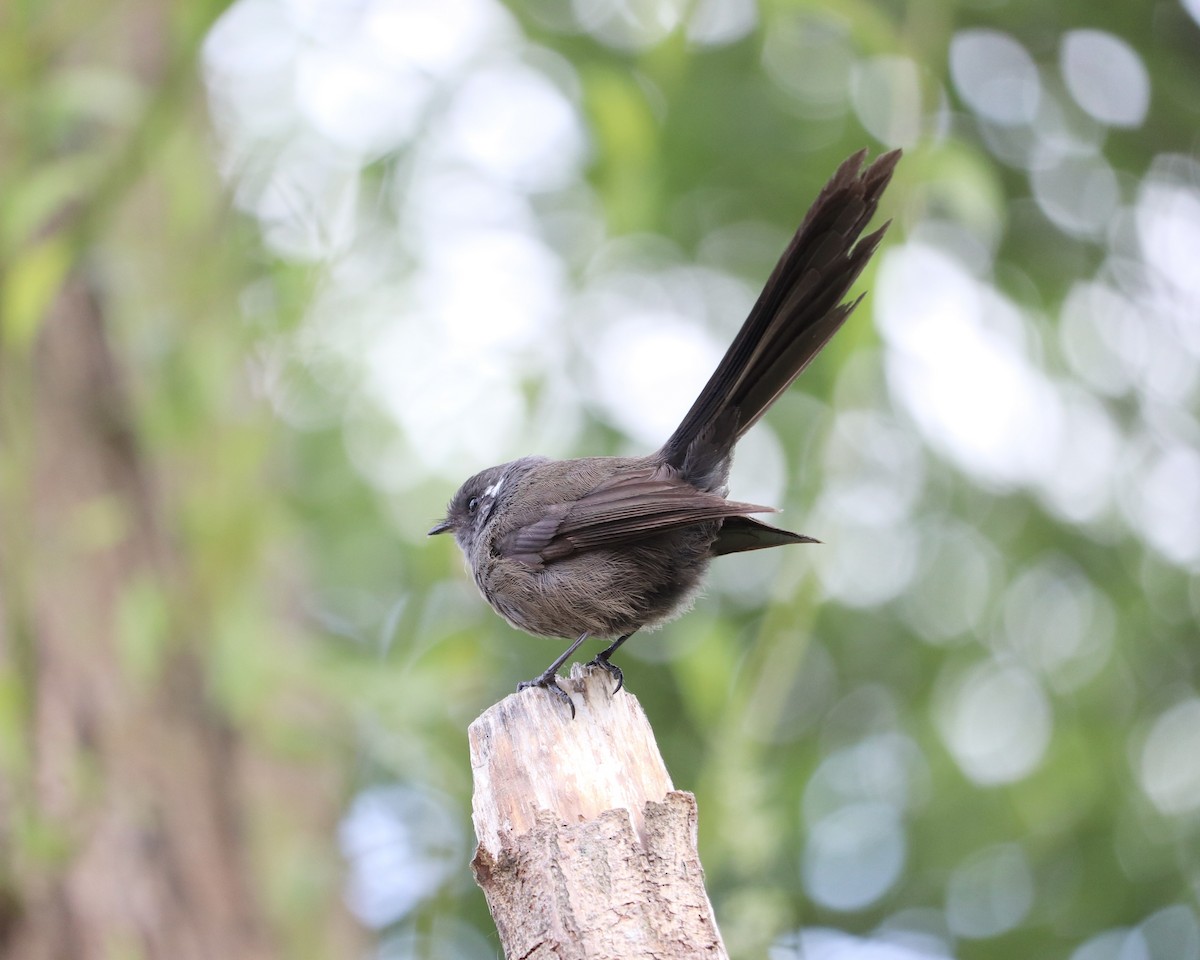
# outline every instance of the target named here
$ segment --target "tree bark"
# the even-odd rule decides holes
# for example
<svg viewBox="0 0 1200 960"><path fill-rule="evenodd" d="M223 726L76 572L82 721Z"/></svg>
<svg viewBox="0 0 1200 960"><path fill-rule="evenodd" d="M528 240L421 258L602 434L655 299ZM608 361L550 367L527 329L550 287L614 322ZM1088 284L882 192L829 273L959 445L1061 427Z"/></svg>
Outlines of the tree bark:
<svg viewBox="0 0 1200 960"><path fill-rule="evenodd" d="M560 700L537 690L513 695L486 711L470 726L469 737L474 780L473 817L479 842L472 866L498 928L506 957L605 960L727 958L707 893L696 847L697 812L694 795L674 789L640 703L626 691L610 696L611 678L603 671L575 666L569 680L560 681L576 705L575 719Z"/></svg>
<svg viewBox="0 0 1200 960"><path fill-rule="evenodd" d="M25 610L9 609L8 622L23 621L26 636L0 636L0 649L14 659L23 644L32 644L23 669L28 707L28 749L32 766L25 796L7 796L8 803L35 817L63 854L41 862L21 857L22 901L10 930L6 956L14 958L101 957L121 948L149 958L267 957L273 952L251 888L238 828L235 798L239 757L236 739L206 702L201 673L183 648L165 668L161 687L141 686L122 667L116 632L121 598L141 579L169 592L177 571L158 519L152 488L138 452L96 299L83 281L67 282L36 343L32 536L23 560L29 580ZM122 536L103 546L78 544L78 527L69 522L95 504L108 504L120 519Z"/></svg>
<svg viewBox="0 0 1200 960"><path fill-rule="evenodd" d="M362 939L337 901L334 856L312 856L331 837L339 797L320 769L264 747L261 716L238 716L223 698L216 668L221 606L273 584L249 531L238 530L237 550L212 550L217 539L196 536L195 505L240 503L253 492L253 471L228 473L228 449L250 430L253 414L235 403L244 373L235 352L211 349L219 339L239 336L235 312L214 306L234 300L246 273L228 264L225 205L192 151L160 152L159 146L206 142L198 108L196 52L215 4L173 6L138 0L100 11L94 4L55 5L55 15L0 17L14 34L7 49L30 54L11 70L13 114L0 112L0 134L36 134L0 154L0 172L10 195L40 198L70 170L79 186L0 248L0 956L7 960L105 960L116 957L187 960L341 957L358 954ZM139 109L101 115L56 91L101 76L96 104L116 89ZM228 392L172 390L167 369L190 374L199 368ZM292 633L283 617L250 635L260 645ZM297 897L280 865L310 869L307 890ZM255 692L279 706L277 690Z"/></svg>

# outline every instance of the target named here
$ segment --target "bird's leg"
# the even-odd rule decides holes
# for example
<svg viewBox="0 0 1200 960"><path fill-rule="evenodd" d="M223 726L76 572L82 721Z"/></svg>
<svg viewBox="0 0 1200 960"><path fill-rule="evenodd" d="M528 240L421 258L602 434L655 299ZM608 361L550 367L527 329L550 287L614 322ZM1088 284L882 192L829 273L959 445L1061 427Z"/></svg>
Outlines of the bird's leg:
<svg viewBox="0 0 1200 960"><path fill-rule="evenodd" d="M569 695L556 681L556 672L572 655L589 636L586 631L539 676L533 679L520 682L517 687L518 692L533 687L541 687L552 693L567 704L571 711L572 720L575 716L575 707Z"/></svg>
<svg viewBox="0 0 1200 960"><path fill-rule="evenodd" d="M618 666L610 662L610 658L621 645L633 635L633 631L617 639L588 664L601 667L617 680L617 684L612 692L612 696L620 691L623 685L623 672Z"/></svg>

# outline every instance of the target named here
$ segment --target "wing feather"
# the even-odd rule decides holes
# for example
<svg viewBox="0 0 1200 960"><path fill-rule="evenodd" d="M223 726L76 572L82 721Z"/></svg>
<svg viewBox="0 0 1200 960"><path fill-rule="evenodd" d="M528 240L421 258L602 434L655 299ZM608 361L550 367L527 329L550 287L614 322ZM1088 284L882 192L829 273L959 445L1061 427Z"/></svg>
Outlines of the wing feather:
<svg viewBox="0 0 1200 960"><path fill-rule="evenodd" d="M551 506L534 522L517 528L498 539L497 546L502 556L534 565L545 565L585 551L636 544L681 527L748 514L774 512L771 507L727 500L719 494L701 491L682 480L676 470L665 465L632 472L624 471L605 480L575 501Z"/></svg>

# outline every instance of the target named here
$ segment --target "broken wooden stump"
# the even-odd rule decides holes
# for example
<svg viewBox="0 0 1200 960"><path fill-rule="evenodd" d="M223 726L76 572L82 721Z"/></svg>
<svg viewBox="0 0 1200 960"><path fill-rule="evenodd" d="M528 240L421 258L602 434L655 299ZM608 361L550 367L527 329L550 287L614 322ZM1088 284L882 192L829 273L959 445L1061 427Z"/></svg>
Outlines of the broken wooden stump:
<svg viewBox="0 0 1200 960"><path fill-rule="evenodd" d="M495 921L508 959L607 960L706 958L728 960L707 894L696 848L697 809L693 794L674 790L648 722L636 698L624 690L611 696L612 678L602 670L575 665L568 680L559 679L576 706L575 719L562 701L539 689L511 695L482 714L468 729L474 781L473 814L478 846L472 866Z"/></svg>

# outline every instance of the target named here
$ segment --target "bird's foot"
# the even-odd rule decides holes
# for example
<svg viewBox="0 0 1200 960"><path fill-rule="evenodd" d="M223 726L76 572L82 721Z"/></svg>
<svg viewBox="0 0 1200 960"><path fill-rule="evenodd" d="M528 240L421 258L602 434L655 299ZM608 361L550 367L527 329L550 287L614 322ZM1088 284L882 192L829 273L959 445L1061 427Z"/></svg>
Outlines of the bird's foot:
<svg viewBox="0 0 1200 960"><path fill-rule="evenodd" d="M575 719L576 712L574 704L570 696L558 683L556 677L557 663L551 668L536 678L518 683L517 688L517 693L530 688L542 688L564 702L569 707L572 719Z"/></svg>
<svg viewBox="0 0 1200 960"><path fill-rule="evenodd" d="M623 688L623 672L620 667L610 662L606 651L600 654L588 663L589 666L596 666L603 669L616 680L616 685L611 692L610 696L614 696Z"/></svg>

